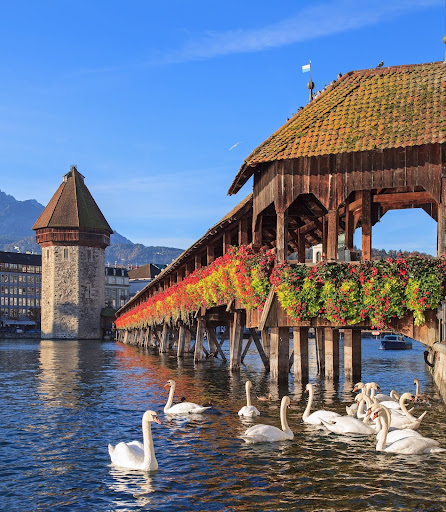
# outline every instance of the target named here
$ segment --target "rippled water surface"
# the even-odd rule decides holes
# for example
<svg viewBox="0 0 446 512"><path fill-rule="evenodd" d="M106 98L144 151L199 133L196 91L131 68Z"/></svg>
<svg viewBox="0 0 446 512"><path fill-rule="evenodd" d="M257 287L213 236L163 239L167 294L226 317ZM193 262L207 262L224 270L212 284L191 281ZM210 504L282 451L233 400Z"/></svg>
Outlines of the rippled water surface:
<svg viewBox="0 0 446 512"><path fill-rule="evenodd" d="M446 510L446 454L407 456L376 453L374 437L340 436L303 424L301 418L306 402L302 386L294 383L291 373L288 387L270 387L268 374L263 371L255 350L250 350L240 373L231 374L218 359L194 366L192 355L178 361L174 354L162 356L144 349L107 342L84 341L0 340L0 401L2 414L0 444L0 509L7 511L125 511L142 510L165 511L259 511L404 510L429 511ZM363 382L376 381L387 394L392 389L414 392L413 379L419 377L423 392L430 396L431 406L416 406L416 416L429 409L420 427L420 433L438 440L446 448L445 407L435 390L430 374L424 368L422 344L414 343L413 351L380 351L377 340L363 339ZM111 466L107 446L121 441L142 440L141 417L148 408L159 412L162 425L153 424L153 437L160 471L150 473L120 470ZM288 393L293 405L288 411L288 422L295 435L294 441L249 445L237 437L250 425L260 422L279 426L279 397ZM313 368L309 373L316 390L314 408L326 408L345 414L345 406L352 401L351 383L342 378L333 384L317 377ZM212 402L210 414L171 418L162 413L168 391L163 387L169 378L177 381L176 397L200 403ZM244 383L252 379L257 396L273 392L273 402L252 401L262 412L262 417L251 421L240 419L236 412L245 404ZM311 359L314 365L313 343L309 342Z"/></svg>

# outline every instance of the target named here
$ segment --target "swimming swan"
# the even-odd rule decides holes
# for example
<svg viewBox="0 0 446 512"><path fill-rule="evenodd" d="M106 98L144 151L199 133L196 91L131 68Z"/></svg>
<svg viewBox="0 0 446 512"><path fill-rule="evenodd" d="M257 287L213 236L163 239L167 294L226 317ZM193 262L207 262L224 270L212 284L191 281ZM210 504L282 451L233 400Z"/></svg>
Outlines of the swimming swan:
<svg viewBox="0 0 446 512"><path fill-rule="evenodd" d="M201 406L197 404L190 402L185 401L172 406L175 389L176 384L174 380L169 380L164 387L170 386L170 390L168 400L164 408L164 413L169 414L199 414L210 408L210 406Z"/></svg>
<svg viewBox="0 0 446 512"><path fill-rule="evenodd" d="M341 416L340 414L335 412L323 410L318 410L310 414L311 407L313 402L314 394L314 389L312 383L307 383L305 391L309 392L309 397L307 406L303 414L302 418L304 422L309 423L315 425L322 425L322 420L328 421Z"/></svg>
<svg viewBox="0 0 446 512"><path fill-rule="evenodd" d="M121 442L114 446L108 444L108 449L112 464L120 467L145 471L154 471L158 469L158 463L155 456L153 441L151 431L151 423L154 421L160 424L157 413L149 410L144 413L142 420L143 444L138 441L133 441L129 443Z"/></svg>
<svg viewBox="0 0 446 512"><path fill-rule="evenodd" d="M284 396L281 402L280 413L281 429L271 425L259 424L251 427L246 430L243 435L240 436L244 441L251 444L265 442L272 442L288 440L292 440L294 436L288 425L286 415L286 410L290 403L290 399L288 396Z"/></svg>
<svg viewBox="0 0 446 512"><path fill-rule="evenodd" d="M322 423L329 431L339 434L352 434L368 435L376 433L376 429L368 424L370 417L364 414L362 420L348 415L346 416L335 417L327 420L322 419ZM368 396L360 393L360 403L358 407L358 415L367 399L370 400Z"/></svg>
<svg viewBox="0 0 446 512"><path fill-rule="evenodd" d="M239 411L238 414L239 416L250 417L255 417L259 415L260 415L260 413L256 407L252 405L251 406L250 390L252 386L252 385L251 381L247 381L245 385L246 393L246 397L247 405L242 407Z"/></svg>
<svg viewBox="0 0 446 512"><path fill-rule="evenodd" d="M389 427L388 420L388 416L382 407L372 415L373 420L379 416L383 424L383 433L377 436L378 441L375 450L380 451L403 454L419 454L436 453L446 451L446 449L439 447L437 441L435 440L424 437L406 437L402 439L399 439L388 445L387 444L387 436Z"/></svg>

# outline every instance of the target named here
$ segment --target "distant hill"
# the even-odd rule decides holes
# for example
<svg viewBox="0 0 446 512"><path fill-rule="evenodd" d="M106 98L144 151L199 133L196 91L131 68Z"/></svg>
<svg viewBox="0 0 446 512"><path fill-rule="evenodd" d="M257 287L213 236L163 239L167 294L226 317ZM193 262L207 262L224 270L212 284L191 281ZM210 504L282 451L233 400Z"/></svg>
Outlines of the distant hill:
<svg viewBox="0 0 446 512"><path fill-rule="evenodd" d="M42 253L39 245L35 243L35 234L32 230L32 226L45 208L35 200L20 201L0 190L0 250L14 252L19 248L20 252L32 252L38 254ZM168 264L182 253L182 249L159 246L152 246L148 247L141 244L136 244L116 232L111 237L111 244L105 251L105 258L106 264L115 265L143 265L147 263L155 263Z"/></svg>

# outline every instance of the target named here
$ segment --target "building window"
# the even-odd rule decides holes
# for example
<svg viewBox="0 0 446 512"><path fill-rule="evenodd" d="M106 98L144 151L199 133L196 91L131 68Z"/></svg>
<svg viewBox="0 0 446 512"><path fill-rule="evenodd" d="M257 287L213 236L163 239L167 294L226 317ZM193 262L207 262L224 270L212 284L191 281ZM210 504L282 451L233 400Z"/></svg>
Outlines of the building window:
<svg viewBox="0 0 446 512"><path fill-rule="evenodd" d="M87 261L92 261L93 257L92 259L92 249L88 249L87 252Z"/></svg>
<svg viewBox="0 0 446 512"><path fill-rule="evenodd" d="M63 253L64 260L68 260L68 249L66 248L64 248Z"/></svg>

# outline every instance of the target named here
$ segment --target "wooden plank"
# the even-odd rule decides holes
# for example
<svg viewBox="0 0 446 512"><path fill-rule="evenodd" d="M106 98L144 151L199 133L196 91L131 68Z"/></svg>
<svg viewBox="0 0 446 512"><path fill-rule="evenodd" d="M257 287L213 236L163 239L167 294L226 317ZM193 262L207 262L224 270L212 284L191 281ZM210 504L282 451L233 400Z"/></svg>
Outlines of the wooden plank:
<svg viewBox="0 0 446 512"><path fill-rule="evenodd" d="M424 204L432 202L436 199L428 192L421 191L419 192L407 192L383 194L373 194L373 202L378 203L382 205L387 205L391 206L397 204L405 205L418 204Z"/></svg>
<svg viewBox="0 0 446 512"><path fill-rule="evenodd" d="M263 349L265 354L268 359L269 362L270 358L270 333L269 328L264 328L260 330L261 334L261 337Z"/></svg>
<svg viewBox="0 0 446 512"><path fill-rule="evenodd" d="M269 370L269 360L264 350L263 349L259 336L256 330L252 328L251 327L250 332L256 347L262 360L262 362L264 366L267 371Z"/></svg>
<svg viewBox="0 0 446 512"><path fill-rule="evenodd" d="M406 156L406 148L393 148L394 158L394 181L395 187L403 187L407 186L407 179Z"/></svg>
<svg viewBox="0 0 446 512"><path fill-rule="evenodd" d="M250 335L248 340L242 353L241 359L241 363L243 363L245 357L248 351L253 340L253 339L252 335Z"/></svg>
<svg viewBox="0 0 446 512"><path fill-rule="evenodd" d="M260 318L259 325L259 330L263 330L264 329L273 304L275 296L275 290L274 286L272 286L266 299L264 307Z"/></svg>
<svg viewBox="0 0 446 512"><path fill-rule="evenodd" d="M262 230L263 232L263 215L259 214L256 220L253 216L253 227L252 225L253 233L253 247L257 249L257 250L262 247L263 243Z"/></svg>
<svg viewBox="0 0 446 512"><path fill-rule="evenodd" d="M437 257L446 256L446 178L442 178L441 193L441 197L442 201L438 204L438 208L437 237Z"/></svg>
<svg viewBox="0 0 446 512"><path fill-rule="evenodd" d="M240 219L238 227L239 228L238 235L238 240L239 246L242 245L247 245L248 243L248 226L247 219L244 217Z"/></svg>

